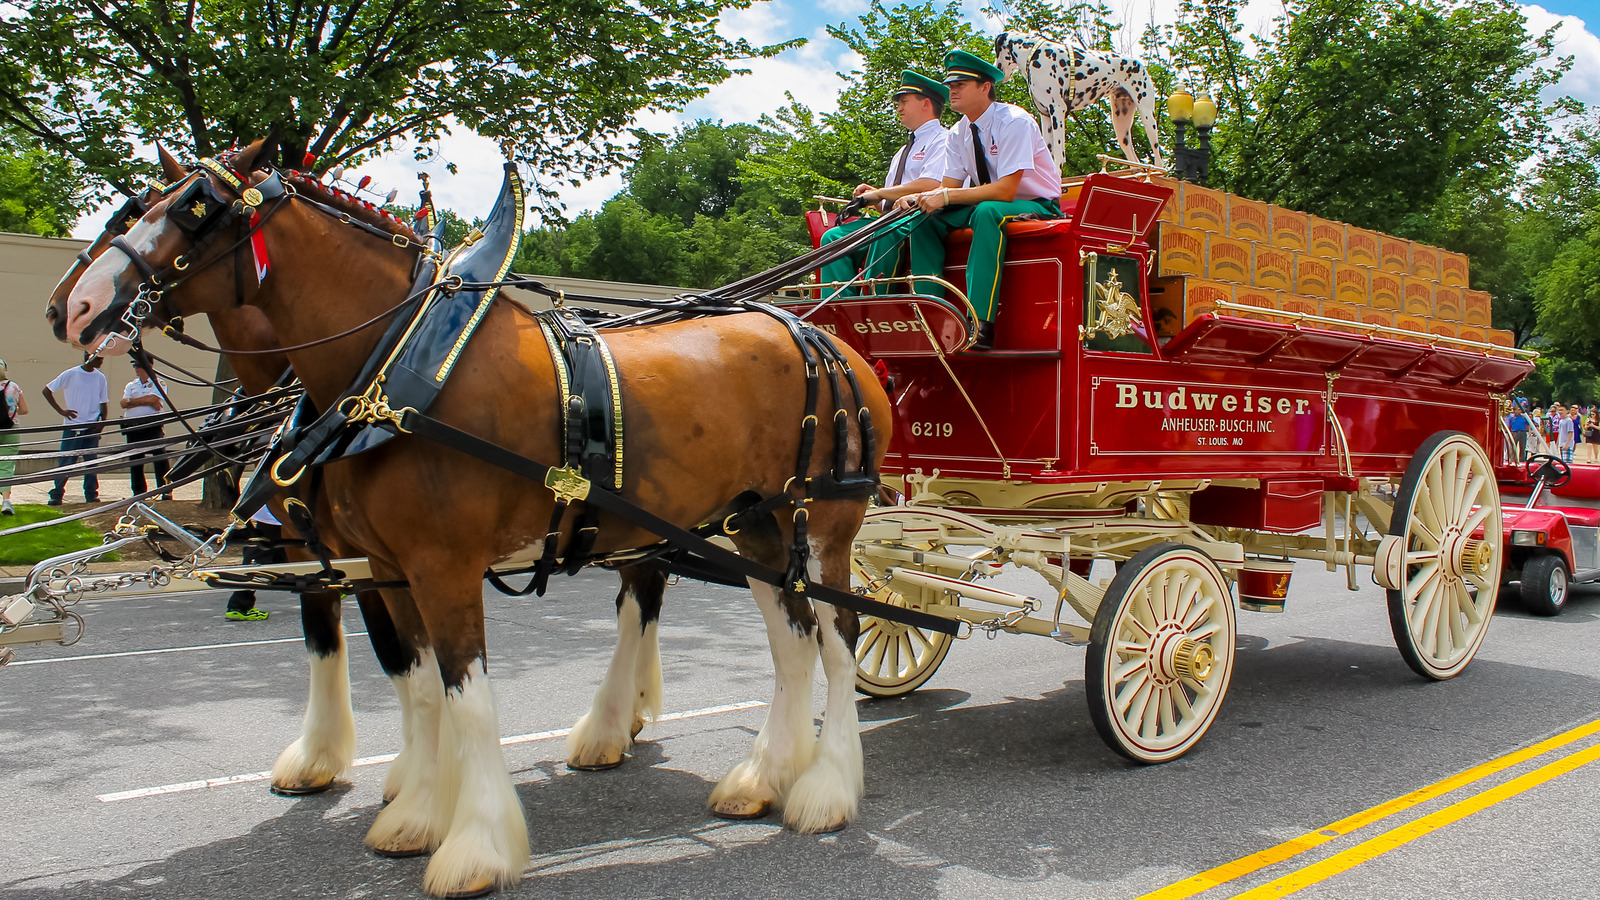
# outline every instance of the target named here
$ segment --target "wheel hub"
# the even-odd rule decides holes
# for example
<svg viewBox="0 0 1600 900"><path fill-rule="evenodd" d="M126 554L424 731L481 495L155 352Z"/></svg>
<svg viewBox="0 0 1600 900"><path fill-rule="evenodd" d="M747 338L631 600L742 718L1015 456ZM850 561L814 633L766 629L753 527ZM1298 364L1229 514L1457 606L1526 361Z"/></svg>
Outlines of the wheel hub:
<svg viewBox="0 0 1600 900"><path fill-rule="evenodd" d="M1215 654L1209 644L1191 639L1181 631L1158 634L1154 643L1156 652L1152 654L1153 674L1159 683L1169 683L1181 680L1200 681L1208 676L1215 662Z"/></svg>
<svg viewBox="0 0 1600 900"><path fill-rule="evenodd" d="M1441 544L1441 560L1446 574L1458 578L1472 575L1481 578L1489 577L1494 559L1494 548L1489 542L1469 537L1461 533L1457 526L1453 525L1446 529Z"/></svg>

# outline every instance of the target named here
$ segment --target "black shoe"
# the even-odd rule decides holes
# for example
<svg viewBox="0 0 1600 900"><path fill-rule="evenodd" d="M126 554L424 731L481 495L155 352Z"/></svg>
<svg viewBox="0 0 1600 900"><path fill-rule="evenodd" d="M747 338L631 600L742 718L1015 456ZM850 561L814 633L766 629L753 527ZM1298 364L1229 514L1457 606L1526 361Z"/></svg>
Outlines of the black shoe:
<svg viewBox="0 0 1600 900"><path fill-rule="evenodd" d="M46 505L52 507L58 507L62 505L62 498L53 496L47 497Z"/></svg>
<svg viewBox="0 0 1600 900"><path fill-rule="evenodd" d="M85 502L88 504L97 504L101 502L99 497L97 496L91 496L85 497Z"/></svg>
<svg viewBox="0 0 1600 900"><path fill-rule="evenodd" d="M970 352L983 352L992 351L994 346L994 323L986 321L979 321L975 340L968 350Z"/></svg>

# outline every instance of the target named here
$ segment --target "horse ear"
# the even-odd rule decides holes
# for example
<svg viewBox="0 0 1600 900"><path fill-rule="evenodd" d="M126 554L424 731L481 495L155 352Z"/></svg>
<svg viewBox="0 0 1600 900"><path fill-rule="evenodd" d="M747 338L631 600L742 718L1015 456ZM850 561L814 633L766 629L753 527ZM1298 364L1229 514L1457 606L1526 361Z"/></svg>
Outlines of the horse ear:
<svg viewBox="0 0 1600 900"><path fill-rule="evenodd" d="M268 136L252 143L237 153L230 162L235 171L242 173L247 173L257 168L271 168L273 158L277 151L276 137Z"/></svg>
<svg viewBox="0 0 1600 900"><path fill-rule="evenodd" d="M170 154L158 141L157 146L159 160L163 175L163 179L166 183L171 184L183 179L188 174L175 157Z"/></svg>

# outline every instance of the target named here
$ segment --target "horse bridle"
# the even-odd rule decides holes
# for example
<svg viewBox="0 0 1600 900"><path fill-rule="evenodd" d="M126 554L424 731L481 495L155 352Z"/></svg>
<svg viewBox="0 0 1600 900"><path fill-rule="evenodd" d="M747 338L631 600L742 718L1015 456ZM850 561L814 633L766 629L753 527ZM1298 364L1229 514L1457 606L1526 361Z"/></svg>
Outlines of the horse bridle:
<svg viewBox="0 0 1600 900"><path fill-rule="evenodd" d="M133 196L108 222L105 230L114 234L107 249L116 249L128 257L142 277L136 296L121 310L119 322L127 331L109 330L96 349L101 350L118 337L137 345L140 332L150 318L160 319L166 331L180 317L182 312L158 313L157 305L163 302L167 293L193 276L241 250L290 199L297 199L338 221L378 237L402 249L416 249L425 256L433 253L424 244L358 220L348 213L298 193L275 168L253 186L223 162L203 157L193 172L168 186L151 185L161 192L157 200L174 194L165 217L191 238L191 247L160 269L125 238L128 231L155 205ZM215 241L224 227L237 221L248 223L244 234L234 243L198 262L188 261ZM241 267L235 264L236 305L243 305L244 295ZM226 184L236 196L231 201L218 193L208 174ZM79 262L93 262L85 250L79 254ZM112 312L114 305L101 314Z"/></svg>

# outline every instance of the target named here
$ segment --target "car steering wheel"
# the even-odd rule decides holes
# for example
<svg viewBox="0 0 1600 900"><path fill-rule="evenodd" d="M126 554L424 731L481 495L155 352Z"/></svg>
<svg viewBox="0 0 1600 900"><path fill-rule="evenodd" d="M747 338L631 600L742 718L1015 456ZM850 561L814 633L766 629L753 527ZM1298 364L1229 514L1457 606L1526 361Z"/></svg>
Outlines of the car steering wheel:
<svg viewBox="0 0 1600 900"><path fill-rule="evenodd" d="M1547 487L1561 487L1568 483L1572 476L1572 467L1558 456L1547 454L1535 454L1528 457L1523 464L1525 474L1529 480L1543 480Z"/></svg>

